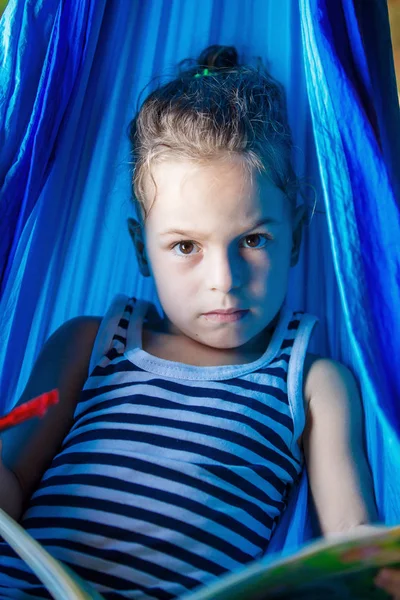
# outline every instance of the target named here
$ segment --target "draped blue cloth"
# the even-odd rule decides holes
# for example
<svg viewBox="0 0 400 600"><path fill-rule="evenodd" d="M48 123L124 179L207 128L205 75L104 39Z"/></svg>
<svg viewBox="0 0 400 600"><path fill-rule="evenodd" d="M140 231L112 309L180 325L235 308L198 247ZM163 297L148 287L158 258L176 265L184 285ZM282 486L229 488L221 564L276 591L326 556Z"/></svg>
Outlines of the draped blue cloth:
<svg viewBox="0 0 400 600"><path fill-rule="evenodd" d="M1 23L2 53L2 66L0 85L1 119L1 132L0 180L1 188L0 255L1 297L8 278L18 243L27 220L46 180L57 150L64 119L68 118L69 107L75 92L85 61L90 60L91 38L97 42L98 30L103 14L105 0L96 3L92 1L61 3L57 0L44 0L40 2L12 2ZM40 36L36 35L35 26L41 27Z"/></svg>
<svg viewBox="0 0 400 600"><path fill-rule="evenodd" d="M399 484L400 464L399 444L400 424L400 375L396 358L400 334L400 275L399 155L400 115L395 81L386 3L341 2L334 5L327 0L300 0L300 9L305 71L320 173L322 182L335 270L352 353L347 355L347 362L358 376L364 405L367 452L373 476L379 520L388 524L398 523L400 516ZM283 543L283 528L278 534L277 550L284 543L283 552L290 551L293 544L301 544L300 536L311 537L315 520L311 507L306 505L306 474L293 500L293 510L285 515L291 528L288 536ZM378 70L372 44L376 45L383 69Z"/></svg>
<svg viewBox="0 0 400 600"><path fill-rule="evenodd" d="M380 522L400 523L400 379L396 350L400 347L399 286L399 152L400 126L386 2L367 3L360 0L304 0L281 3L274 0L187 2L183 0L161 0L125 2L98 0L10 0L1 21L0 125L0 414L10 410L22 393L42 344L57 327L77 314L103 315L115 293L138 295L158 302L154 283L140 276L125 222L130 214L130 156L126 129L138 106L140 92L153 76L174 77L174 65L184 57L197 56L206 45L214 43L234 44L247 62L261 55L273 75L283 83L287 91L289 117L295 143L294 160L296 171L314 185L319 200L316 213L306 231L299 263L291 272L288 304L319 316L320 321L309 350L342 361L352 369L357 378L363 400L367 452L372 471ZM269 545L266 560L277 550L287 554L319 533L309 491L307 472L293 491L287 509Z"/></svg>

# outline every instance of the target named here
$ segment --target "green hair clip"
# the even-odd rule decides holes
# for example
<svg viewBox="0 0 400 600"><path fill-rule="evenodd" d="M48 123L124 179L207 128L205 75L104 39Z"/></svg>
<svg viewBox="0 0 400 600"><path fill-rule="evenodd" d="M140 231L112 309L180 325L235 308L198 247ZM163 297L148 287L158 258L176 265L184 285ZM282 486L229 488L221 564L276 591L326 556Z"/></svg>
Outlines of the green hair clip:
<svg viewBox="0 0 400 600"><path fill-rule="evenodd" d="M202 76L208 76L212 74L210 73L209 72L208 68L204 68L203 71L203 73L199 73L194 76L194 77L198 78Z"/></svg>

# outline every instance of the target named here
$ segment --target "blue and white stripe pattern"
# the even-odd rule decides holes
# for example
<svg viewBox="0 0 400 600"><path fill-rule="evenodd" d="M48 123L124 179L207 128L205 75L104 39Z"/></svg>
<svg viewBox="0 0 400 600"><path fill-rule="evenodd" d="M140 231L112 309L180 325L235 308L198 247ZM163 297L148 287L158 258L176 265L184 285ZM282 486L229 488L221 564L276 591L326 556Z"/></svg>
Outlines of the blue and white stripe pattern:
<svg viewBox="0 0 400 600"><path fill-rule="evenodd" d="M287 495L303 468L303 458L297 442L304 427L302 372L309 339L317 318L302 312L294 312L284 304L270 343L262 357L253 363L214 367L196 367L151 356L141 348L141 329L148 303L118 294L103 320L93 350L90 372L76 409L73 426L33 496L23 519L23 526L52 554L93 584L105 598L173 599L262 555L286 503ZM5 544L0 543L0 598L50 598L36 578Z"/></svg>

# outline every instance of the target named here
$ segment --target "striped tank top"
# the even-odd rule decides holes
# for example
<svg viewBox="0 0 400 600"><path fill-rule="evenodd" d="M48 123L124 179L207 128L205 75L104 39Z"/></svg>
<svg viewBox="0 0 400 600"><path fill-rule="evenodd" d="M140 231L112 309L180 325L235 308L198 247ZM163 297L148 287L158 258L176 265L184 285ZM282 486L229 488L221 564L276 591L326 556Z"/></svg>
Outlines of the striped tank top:
<svg viewBox="0 0 400 600"><path fill-rule="evenodd" d="M245 364L200 367L162 359L145 352L141 346L141 331L149 306L148 302L118 294L102 321L92 352L89 373L76 408L73 425L33 495L22 519L23 527L52 554L88 581L107 599L170 599L179 597L263 555L286 504L291 487L300 479L304 461L298 442L305 424L303 400L303 366L310 337L317 318L303 312L294 312L285 304L281 307L270 342L259 360ZM38 580L3 541L0 545L0 598L50 598Z"/></svg>

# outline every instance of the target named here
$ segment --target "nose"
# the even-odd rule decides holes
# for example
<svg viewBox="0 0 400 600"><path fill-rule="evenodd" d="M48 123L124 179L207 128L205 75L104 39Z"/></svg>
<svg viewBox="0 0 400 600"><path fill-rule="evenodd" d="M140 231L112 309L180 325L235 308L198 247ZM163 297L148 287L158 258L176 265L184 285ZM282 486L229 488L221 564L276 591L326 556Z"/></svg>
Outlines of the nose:
<svg viewBox="0 0 400 600"><path fill-rule="evenodd" d="M217 290L225 294L234 289L240 288L243 284L245 276L245 266L244 262L240 256L236 255L232 252L221 250L210 255L208 263L205 265L206 271L206 277L209 289L213 290Z"/></svg>

